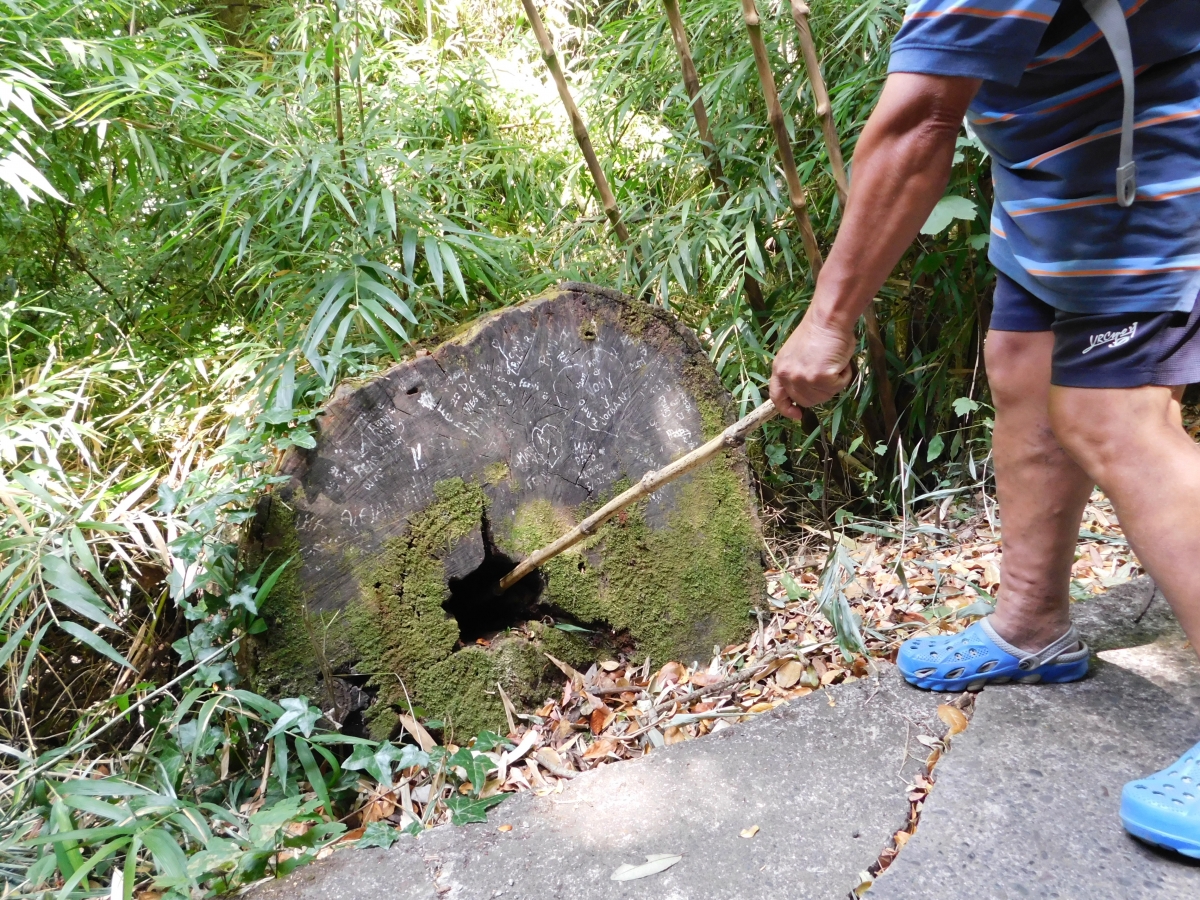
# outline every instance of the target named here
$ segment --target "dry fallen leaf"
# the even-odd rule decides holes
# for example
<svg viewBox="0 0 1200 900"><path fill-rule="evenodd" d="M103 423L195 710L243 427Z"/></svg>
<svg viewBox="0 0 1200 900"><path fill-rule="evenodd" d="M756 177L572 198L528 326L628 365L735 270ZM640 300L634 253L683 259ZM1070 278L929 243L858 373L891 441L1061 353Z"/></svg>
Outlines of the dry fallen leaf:
<svg viewBox="0 0 1200 900"><path fill-rule="evenodd" d="M628 881L643 878L664 871L677 863L683 858L678 855L660 854L646 856L646 862L638 865L623 864L611 875L611 880L618 881Z"/></svg>
<svg viewBox="0 0 1200 900"><path fill-rule="evenodd" d="M760 830L760 826L756 824L740 831L740 837L749 839L754 837Z"/></svg>
<svg viewBox="0 0 1200 900"><path fill-rule="evenodd" d="M755 714L768 711L774 708L774 704L770 702L760 702L752 705L747 711L748 713Z"/></svg>
<svg viewBox="0 0 1200 900"><path fill-rule="evenodd" d="M684 729L676 726L671 726L664 729L663 734L664 740L667 745L679 743L687 740L690 737Z"/></svg>
<svg viewBox="0 0 1200 900"><path fill-rule="evenodd" d="M906 831L899 831L894 834L894 841L897 848L903 848L912 835Z"/></svg>
<svg viewBox="0 0 1200 900"><path fill-rule="evenodd" d="M683 683L687 676L687 668L677 661L669 661L656 674L652 682L653 690L657 691L672 684Z"/></svg>
<svg viewBox="0 0 1200 900"><path fill-rule="evenodd" d="M589 719L589 725L592 733L598 735L604 731L612 722L615 717L615 712L605 705L601 705L593 710Z"/></svg>
<svg viewBox="0 0 1200 900"><path fill-rule="evenodd" d="M416 740L423 751L428 752L432 750L437 746L436 742L425 728L411 716L400 714L398 718L402 725Z"/></svg>
<svg viewBox="0 0 1200 900"><path fill-rule="evenodd" d="M368 802L362 811L362 816L361 820L364 825L384 819L393 814L396 808L395 795L390 792Z"/></svg>
<svg viewBox="0 0 1200 900"><path fill-rule="evenodd" d="M962 711L953 705L947 704L941 704L938 709L938 716L940 720L948 726L948 736L953 736L964 731L968 726L968 719Z"/></svg>
<svg viewBox="0 0 1200 900"><path fill-rule="evenodd" d="M600 759L606 756L617 748L617 742L610 738L602 738L594 743L582 754L582 758L586 760Z"/></svg>
<svg viewBox="0 0 1200 900"><path fill-rule="evenodd" d="M776 684L781 688L788 689L796 685L804 673L805 669L804 665L796 660L790 660L783 665L775 674Z"/></svg>
<svg viewBox="0 0 1200 900"><path fill-rule="evenodd" d="M607 672L613 672L620 668L622 664L620 662L613 660L608 660L600 663L600 667Z"/></svg>
<svg viewBox="0 0 1200 900"><path fill-rule="evenodd" d="M510 824L503 824L498 827L498 831L504 833L509 832L513 830L513 826Z"/></svg>

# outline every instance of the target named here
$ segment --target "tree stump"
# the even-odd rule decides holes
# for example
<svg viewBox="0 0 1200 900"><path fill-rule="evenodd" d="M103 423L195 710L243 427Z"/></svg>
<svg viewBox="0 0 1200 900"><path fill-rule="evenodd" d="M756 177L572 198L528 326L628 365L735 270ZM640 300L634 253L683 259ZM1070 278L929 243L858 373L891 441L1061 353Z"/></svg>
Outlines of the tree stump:
<svg viewBox="0 0 1200 900"><path fill-rule="evenodd" d="M410 705L443 722L457 740L506 722L497 683L519 704L542 704L561 676L546 654L582 668L621 649L661 662L705 659L716 646L744 640L764 591L761 537L745 454L734 449L607 522L598 532L499 596L492 587L520 558L553 539L646 472L661 467L734 421L734 408L695 336L665 312L596 285L570 283L481 320L460 336L365 382L342 384L317 420L316 449L288 451L281 469L291 480L263 499L247 540L251 561L293 558L262 610L270 628L249 645L242 662L259 689L288 696L307 695L348 726L385 738Z"/></svg>

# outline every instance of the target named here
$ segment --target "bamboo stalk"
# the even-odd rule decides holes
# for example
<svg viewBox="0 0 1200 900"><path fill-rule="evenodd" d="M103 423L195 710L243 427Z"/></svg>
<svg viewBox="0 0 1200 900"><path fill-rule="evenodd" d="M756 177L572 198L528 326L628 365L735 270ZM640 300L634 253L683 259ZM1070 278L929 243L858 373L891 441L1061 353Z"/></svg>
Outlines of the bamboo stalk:
<svg viewBox="0 0 1200 900"><path fill-rule="evenodd" d="M336 135L340 156L340 160L343 170L347 169L341 88L340 53L339 32L340 19L338 15L336 3L333 3L331 11L333 34L331 38L334 48L333 68L335 121Z"/></svg>
<svg viewBox="0 0 1200 900"><path fill-rule="evenodd" d="M848 198L849 186L831 105L808 19L810 8L801 0L790 0L792 14L798 33L801 50L812 89L816 112L820 121L840 204L844 211ZM894 438L898 418L894 394L886 368L886 352L873 303L863 312L872 371L880 398L888 442Z"/></svg>
<svg viewBox="0 0 1200 900"><path fill-rule="evenodd" d="M711 181L723 205L730 201L730 186L724 172L712 136L707 110L701 94L698 76L693 60L686 30L679 8L677 0L663 0L675 47L680 60L685 88L688 94ZM767 311L760 284L747 272L744 277L744 288L750 307L755 313L762 314Z"/></svg>
<svg viewBox="0 0 1200 900"><path fill-rule="evenodd" d="M499 591L504 591L549 560L595 532L599 526L626 507L663 486L709 461L725 449L741 445L748 434L779 414L772 401L767 401L709 441L661 469L646 473L637 484L622 493L586 518L568 533L531 554L499 582Z"/></svg>
<svg viewBox="0 0 1200 900"><path fill-rule="evenodd" d="M620 241L627 243L630 238L628 231L622 222L615 198L592 145L586 126L570 92L553 46L540 15L532 0L522 0L522 4L537 40L542 57L551 74L570 121L573 133L582 152L601 199L604 210Z"/></svg>
<svg viewBox="0 0 1200 900"><path fill-rule="evenodd" d="M761 86L767 106L769 120L775 135L778 154L788 186L789 201L798 223L805 252L815 282L823 262L821 254L807 209L806 195L799 178L795 161L766 47L762 37L760 17L754 0L741 0L742 10L753 52Z"/></svg>
<svg viewBox="0 0 1200 900"><path fill-rule="evenodd" d="M867 341L872 373L876 382L876 388L879 394L885 427L887 432L886 443L891 444L897 436L898 414L893 390L887 371L886 350L872 300L864 313Z"/></svg>
<svg viewBox="0 0 1200 900"><path fill-rule="evenodd" d="M816 112L821 121L824 138L840 202L844 210L848 195L849 187L840 145L833 116L831 104L824 80L808 20L809 8L802 0L790 0L792 14L799 36L800 45L813 93Z"/></svg>
<svg viewBox="0 0 1200 900"><path fill-rule="evenodd" d="M698 74L693 61L686 29L676 0L663 0L674 43L681 63L684 84L690 100L704 154L713 185L719 192L724 203L729 199L729 187L713 142L707 110L701 95Z"/></svg>

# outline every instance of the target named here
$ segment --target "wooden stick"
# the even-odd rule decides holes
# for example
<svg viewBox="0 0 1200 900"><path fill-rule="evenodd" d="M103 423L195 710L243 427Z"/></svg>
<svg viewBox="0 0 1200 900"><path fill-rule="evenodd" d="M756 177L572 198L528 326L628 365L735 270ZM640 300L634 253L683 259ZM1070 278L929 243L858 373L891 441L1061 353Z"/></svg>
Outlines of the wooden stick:
<svg viewBox="0 0 1200 900"><path fill-rule="evenodd" d="M840 204L844 211L848 198L849 185L831 105L808 19L810 8L801 0L790 0L792 15L798 32L801 49L814 97L815 109L820 121ZM893 391L887 371L886 353L873 303L864 312L871 367L880 399L889 444L895 438L898 417Z"/></svg>
<svg viewBox="0 0 1200 900"><path fill-rule="evenodd" d="M775 135L778 153L788 187L789 201L798 223L805 252L809 262L814 282L819 274L823 261L807 209L805 191L800 181L773 74L761 30L761 22L754 0L741 0L743 15L751 43L761 86L767 106L769 120Z"/></svg>
<svg viewBox="0 0 1200 900"><path fill-rule="evenodd" d="M573 133L582 152L599 194L606 214L620 240L628 244L630 236L621 219L614 195L594 150L585 124L570 92L553 46L533 0L521 0L539 46L542 57L550 71L570 121Z"/></svg>
<svg viewBox="0 0 1200 900"><path fill-rule="evenodd" d="M560 554L592 533L607 520L632 503L654 492L659 488L707 462L727 448L738 446L744 442L747 435L779 414L772 401L767 401L737 422L727 427L721 434L661 469L646 473L637 484L622 493L586 518L568 533L531 554L499 582L499 590L503 592L550 559Z"/></svg>
<svg viewBox="0 0 1200 900"><path fill-rule="evenodd" d="M729 185L721 164L712 136L707 110L702 97L697 73L692 57L687 32L676 0L663 0L673 39L680 60L685 88L688 94L711 181L723 204L728 204L730 198ZM762 314L767 311L760 284L747 272L744 277L744 288L750 307L755 313Z"/></svg>

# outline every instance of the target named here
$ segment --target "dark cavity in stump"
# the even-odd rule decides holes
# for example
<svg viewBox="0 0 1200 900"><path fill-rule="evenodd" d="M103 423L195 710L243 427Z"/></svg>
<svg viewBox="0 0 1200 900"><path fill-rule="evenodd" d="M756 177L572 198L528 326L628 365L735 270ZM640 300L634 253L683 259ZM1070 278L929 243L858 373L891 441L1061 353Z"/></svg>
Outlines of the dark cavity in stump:
<svg viewBox="0 0 1200 900"><path fill-rule="evenodd" d="M458 623L460 644L467 647L480 638L486 639L530 620L536 620L552 611L540 607L539 602L545 585L540 572L534 571L503 593L497 590L498 581L516 567L518 561L497 550L492 543L485 518L483 533L485 552L483 563L461 578L448 579L449 597L442 605L447 614Z"/></svg>
<svg viewBox="0 0 1200 900"><path fill-rule="evenodd" d="M498 683L520 708L533 709L559 690L562 676L548 655L582 670L621 651L655 662L699 660L747 636L764 593L761 540L746 454L734 449L643 500L503 595L494 595L493 585L523 557L551 541L647 472L662 467L736 420L736 411L695 336L666 312L594 285L566 284L543 295L487 316L444 345L366 380L340 385L317 421L316 448L289 450L279 470L291 479L261 501L245 542L246 565L275 567L292 559L261 610L269 630L243 642L239 664L257 689L285 697L307 696L335 719L380 739L394 733L409 708L446 723L446 737L460 743L484 728L507 730Z"/></svg>

